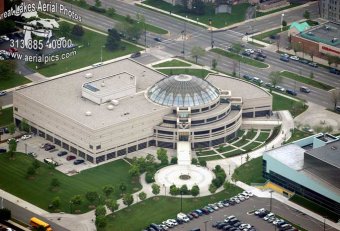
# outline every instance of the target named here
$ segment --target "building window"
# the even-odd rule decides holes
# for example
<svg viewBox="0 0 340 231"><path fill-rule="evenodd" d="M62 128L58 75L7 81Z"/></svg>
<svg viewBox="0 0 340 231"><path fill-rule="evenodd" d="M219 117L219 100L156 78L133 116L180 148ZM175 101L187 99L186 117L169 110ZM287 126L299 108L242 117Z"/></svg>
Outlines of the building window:
<svg viewBox="0 0 340 231"><path fill-rule="evenodd" d="M17 113L18 112L18 108L16 107L14 107L14 109Z"/></svg>
<svg viewBox="0 0 340 231"><path fill-rule="evenodd" d="M96 148L97 150L101 149L101 145L97 145Z"/></svg>
<svg viewBox="0 0 340 231"><path fill-rule="evenodd" d="M93 145L89 145L89 148L92 149L93 149Z"/></svg>
<svg viewBox="0 0 340 231"><path fill-rule="evenodd" d="M216 117L211 117L213 118L209 118L208 117L207 122L211 122L216 120L218 118Z"/></svg>

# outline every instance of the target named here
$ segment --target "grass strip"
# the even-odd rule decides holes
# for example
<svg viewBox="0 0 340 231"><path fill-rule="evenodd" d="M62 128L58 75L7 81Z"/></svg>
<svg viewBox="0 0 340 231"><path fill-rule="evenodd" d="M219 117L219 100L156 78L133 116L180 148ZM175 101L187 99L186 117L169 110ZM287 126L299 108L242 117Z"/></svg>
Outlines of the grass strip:
<svg viewBox="0 0 340 231"><path fill-rule="evenodd" d="M186 67L191 66L191 64L181 61L182 60L173 59L173 60L160 63L156 65L154 65L152 66L156 68L159 67Z"/></svg>
<svg viewBox="0 0 340 231"><path fill-rule="evenodd" d="M252 183L265 183L266 179L262 177L262 155L261 157L255 158L243 164L237 168L235 170L232 177L237 181L241 181L249 185Z"/></svg>
<svg viewBox="0 0 340 231"><path fill-rule="evenodd" d="M333 87L324 83L320 82L310 78L300 75L287 71L283 71L279 74L283 77L291 79L302 83L307 84L314 87L327 91L328 91L334 88Z"/></svg>
<svg viewBox="0 0 340 231"><path fill-rule="evenodd" d="M197 77L202 78L204 79L209 73L213 73L205 69L194 69L184 68L182 69L157 69L164 74L169 75L174 75L185 74L192 75Z"/></svg>
<svg viewBox="0 0 340 231"><path fill-rule="evenodd" d="M0 112L0 125L1 127L4 126L8 125L12 123L13 123L13 109L11 106L10 108L2 109Z"/></svg>
<svg viewBox="0 0 340 231"><path fill-rule="evenodd" d="M4 90L15 87L32 82L30 80L26 78L22 75L15 73L14 74L7 78L0 78L0 90Z"/></svg>

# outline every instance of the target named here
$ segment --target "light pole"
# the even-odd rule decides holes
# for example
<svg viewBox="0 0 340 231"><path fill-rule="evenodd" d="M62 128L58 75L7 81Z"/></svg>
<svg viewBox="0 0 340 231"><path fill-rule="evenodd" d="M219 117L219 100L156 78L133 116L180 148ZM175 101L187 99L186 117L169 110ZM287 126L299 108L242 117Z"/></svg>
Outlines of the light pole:
<svg viewBox="0 0 340 231"><path fill-rule="evenodd" d="M326 217L322 217L324 218L323 226L323 230L325 231L326 229Z"/></svg>
<svg viewBox="0 0 340 231"><path fill-rule="evenodd" d="M211 48L214 48L213 31L212 26L212 20L213 19L209 18L209 22L211 34Z"/></svg>
<svg viewBox="0 0 340 231"><path fill-rule="evenodd" d="M283 12L281 15L281 33L283 29L283 24L282 26L284 14Z"/></svg>
<svg viewBox="0 0 340 231"><path fill-rule="evenodd" d="M207 223L210 221L208 220L207 220L203 222L205 226L205 231L207 231Z"/></svg>
<svg viewBox="0 0 340 231"><path fill-rule="evenodd" d="M104 46L101 46L101 52L100 61L102 64L103 60L103 50Z"/></svg>
<svg viewBox="0 0 340 231"><path fill-rule="evenodd" d="M184 58L185 56L185 47L186 33L186 20L184 20L184 30L182 31L183 43L183 47L182 52ZM187 19L187 16L186 17Z"/></svg>
<svg viewBox="0 0 340 231"><path fill-rule="evenodd" d="M270 195L270 212L272 212L272 196L273 190L271 190L269 191Z"/></svg>

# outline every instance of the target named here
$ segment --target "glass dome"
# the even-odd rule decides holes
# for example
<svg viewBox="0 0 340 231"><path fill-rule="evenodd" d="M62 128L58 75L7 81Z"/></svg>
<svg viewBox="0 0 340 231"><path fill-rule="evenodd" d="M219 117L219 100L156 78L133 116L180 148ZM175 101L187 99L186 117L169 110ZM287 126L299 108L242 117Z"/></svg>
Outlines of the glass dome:
<svg viewBox="0 0 340 231"><path fill-rule="evenodd" d="M194 106L199 106L207 104L219 97L219 90L212 85L208 82L202 79L189 75L179 74L181 75L173 75L159 81L148 90L147 94L150 100L158 104L166 106L191 107Z"/></svg>

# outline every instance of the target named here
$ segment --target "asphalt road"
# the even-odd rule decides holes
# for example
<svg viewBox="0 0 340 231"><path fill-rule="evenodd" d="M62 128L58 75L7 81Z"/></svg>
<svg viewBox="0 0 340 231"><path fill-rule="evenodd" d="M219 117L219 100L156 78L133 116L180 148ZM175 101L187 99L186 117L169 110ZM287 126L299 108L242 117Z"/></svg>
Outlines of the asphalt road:
<svg viewBox="0 0 340 231"><path fill-rule="evenodd" d="M240 221L244 223L248 223L252 225L259 231L264 231L275 230L275 226L254 215L249 213L255 209L264 208L270 210L270 198L261 198L253 197L249 199L236 205L224 208L221 208L217 211L208 215L204 215L185 224L180 225L170 230L190 230L196 228L200 228L202 231L205 230L205 223L206 223L208 231L217 231L217 229L212 227L212 223L218 221L223 221L227 217L233 215L237 217ZM323 223L318 221L313 218L294 209L274 199L272 201L272 212L297 225L299 225L309 231L318 231L323 230ZM337 230L331 227L326 224L326 231L334 231Z"/></svg>
<svg viewBox="0 0 340 231"><path fill-rule="evenodd" d="M52 221L53 220L47 220L47 219L36 214L30 211L25 208L23 208L16 204L6 200L5 198L3 201L3 206L8 209L11 210L12 216L14 218L27 224L29 224L30 218L34 216L50 224L53 229L53 230L60 231L68 231L68 230Z"/></svg>
<svg viewBox="0 0 340 231"><path fill-rule="evenodd" d="M151 55L161 58L155 50L156 49L160 50L173 56L183 56L182 52L184 49L185 58L191 59L190 52L193 46L210 47L211 43L211 37L213 37L215 47L219 47L224 48L240 41L251 25L257 30L262 30L271 26L280 25L281 15L273 16L269 18L261 19L247 23L234 29L220 32L214 32L212 36L210 31L190 23L184 22L176 18L120 1L116 1L102 0L102 7L114 7L119 14L125 15L130 14L133 18L137 13L144 14L147 23L156 25L169 31L171 34L159 36L164 40L161 43L154 41L155 34L147 32L147 46L155 48L151 50ZM279 54L271 52L267 52L267 58L266 62L271 66L267 69L260 69L245 64L241 64L240 72L242 77L243 74L250 74L259 77L264 81L268 81L269 72L285 70L309 76L313 70L315 80L321 81L335 87L340 87L340 79L336 75L330 74L325 68L313 68L297 62L292 62L286 63L279 60ZM199 63L206 66L210 66L213 58L218 60L218 69L225 72L232 73L234 60L209 52L205 56L199 59ZM313 90L309 95L299 94L300 98L331 108L332 106L329 94L328 92L313 87L309 87ZM103 19L93 12L88 11L83 17L87 18L87 24L93 27L109 29L114 21L108 18ZM291 11L285 13L285 21L290 22L302 19L302 12L309 9L312 17L316 17L318 12L317 5L315 4L304 9L299 9ZM281 85L286 88L294 89L298 89L302 84L289 79L284 79ZM182 33L185 29L187 36L187 40L183 42ZM258 48L247 43L248 48ZM144 38L142 38L139 43L144 44ZM91 3L94 1L90 0L87 2ZM150 58L149 60L155 60ZM77 13L82 14L82 12Z"/></svg>

